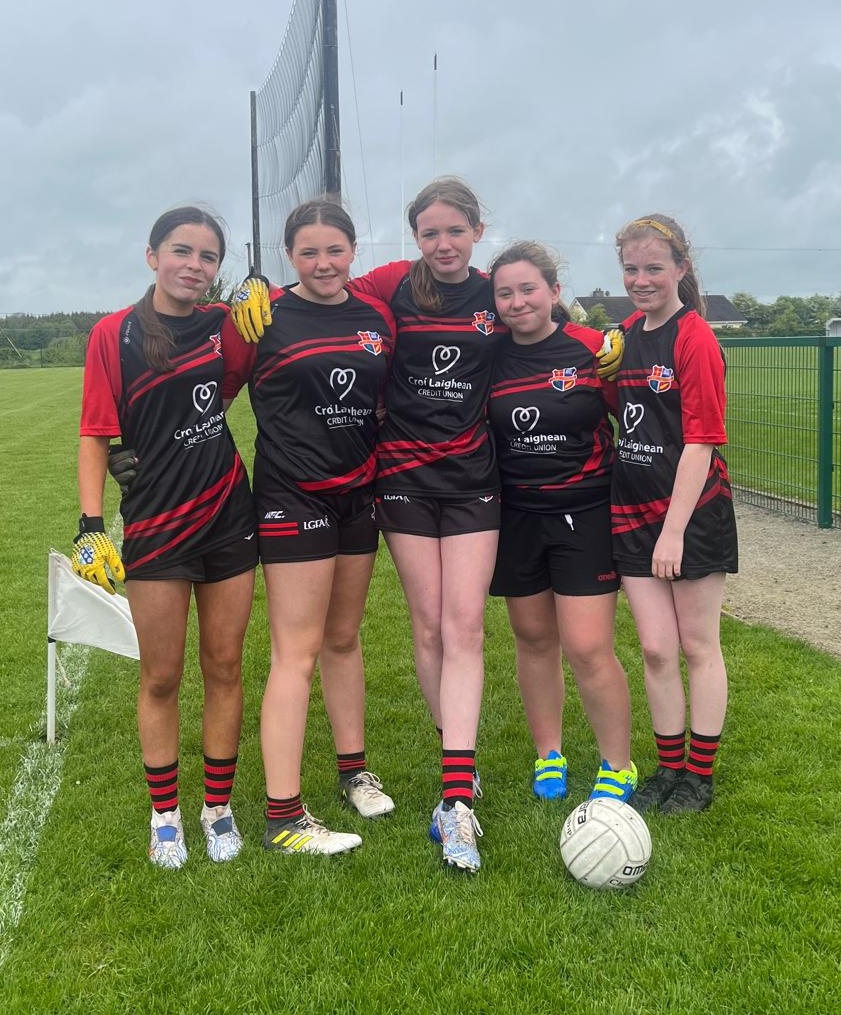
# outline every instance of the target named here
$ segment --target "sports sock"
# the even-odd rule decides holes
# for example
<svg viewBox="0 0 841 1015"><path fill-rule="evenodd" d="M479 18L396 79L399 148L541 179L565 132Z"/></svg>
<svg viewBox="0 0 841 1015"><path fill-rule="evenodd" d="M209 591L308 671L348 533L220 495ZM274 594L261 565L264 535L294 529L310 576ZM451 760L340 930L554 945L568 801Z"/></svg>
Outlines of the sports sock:
<svg viewBox="0 0 841 1015"><path fill-rule="evenodd" d="M213 759L204 754L204 802L206 807L211 808L227 805L230 801L235 776L238 757L226 759Z"/></svg>
<svg viewBox="0 0 841 1015"><path fill-rule="evenodd" d="M685 730L677 734L665 735L654 732L658 755L658 763L661 767L673 769L683 769L685 762L685 743L686 735Z"/></svg>
<svg viewBox="0 0 841 1015"><path fill-rule="evenodd" d="M144 764L144 772L153 808L156 812L161 813L177 810L178 804L178 759L171 764L160 767L154 767Z"/></svg>
<svg viewBox="0 0 841 1015"><path fill-rule="evenodd" d="M472 809L473 805L473 781L475 762L475 750L443 750L442 757L442 798L445 809L450 809L457 801Z"/></svg>
<svg viewBox="0 0 841 1015"><path fill-rule="evenodd" d="M720 744L720 734L716 736L700 735L690 730L690 740L689 753L686 764L686 770L706 778L712 778L712 771L716 753Z"/></svg>
<svg viewBox="0 0 841 1015"><path fill-rule="evenodd" d="M265 816L268 821L293 821L305 815L300 793L290 798L273 798L267 795Z"/></svg>
<svg viewBox="0 0 841 1015"><path fill-rule="evenodd" d="M366 770L366 761L364 750L359 752L347 754L337 754L337 764L340 782L346 781L361 772Z"/></svg>

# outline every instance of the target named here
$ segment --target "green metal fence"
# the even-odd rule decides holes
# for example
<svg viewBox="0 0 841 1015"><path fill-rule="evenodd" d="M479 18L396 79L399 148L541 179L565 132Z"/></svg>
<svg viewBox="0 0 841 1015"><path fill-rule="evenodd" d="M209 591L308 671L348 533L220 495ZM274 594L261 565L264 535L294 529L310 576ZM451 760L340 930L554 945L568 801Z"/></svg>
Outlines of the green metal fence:
<svg viewBox="0 0 841 1015"><path fill-rule="evenodd" d="M822 528L841 526L841 357L838 353L841 337L815 337L720 338L727 362L727 420L728 444L725 453L736 497L742 501L815 523Z"/></svg>

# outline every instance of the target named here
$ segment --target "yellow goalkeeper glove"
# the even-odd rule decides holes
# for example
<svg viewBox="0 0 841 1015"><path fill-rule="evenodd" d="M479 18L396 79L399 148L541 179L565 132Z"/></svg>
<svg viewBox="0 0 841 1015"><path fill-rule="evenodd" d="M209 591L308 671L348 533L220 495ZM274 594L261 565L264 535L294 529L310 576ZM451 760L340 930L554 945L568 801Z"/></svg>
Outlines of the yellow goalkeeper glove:
<svg viewBox="0 0 841 1015"><path fill-rule="evenodd" d="M265 330L272 322L272 318L269 297L269 284L267 279L260 275L249 275L241 284L234 294L231 301L231 316L237 331L247 342L258 343Z"/></svg>
<svg viewBox="0 0 841 1015"><path fill-rule="evenodd" d="M622 362L624 350L624 331L620 328L614 328L605 332L602 348L596 354L598 365L597 373L602 380L611 381L615 380Z"/></svg>
<svg viewBox="0 0 841 1015"><path fill-rule="evenodd" d="M83 514L79 522L79 533L74 539L74 549L71 560L73 571L82 578L100 586L112 595L115 591L116 586L108 574L106 567L116 580L123 581L125 577L125 570L117 550L112 541L105 532L102 516L89 517Z"/></svg>

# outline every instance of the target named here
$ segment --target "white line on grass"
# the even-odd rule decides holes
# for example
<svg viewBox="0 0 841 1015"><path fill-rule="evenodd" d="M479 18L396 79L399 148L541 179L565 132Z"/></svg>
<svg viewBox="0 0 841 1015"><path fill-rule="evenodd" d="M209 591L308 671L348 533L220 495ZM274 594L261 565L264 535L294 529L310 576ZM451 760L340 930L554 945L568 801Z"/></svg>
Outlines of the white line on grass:
<svg viewBox="0 0 841 1015"><path fill-rule="evenodd" d="M65 741L59 740L52 744L40 740L31 744L22 758L3 822L0 826L0 969L5 964L11 949L11 936L22 916L28 877L36 861L41 833L60 783L65 751ZM63 650L63 665L71 679L69 688L62 688L58 696L57 710L59 727L67 728L77 703L77 694L85 676L90 649L86 646L70 645ZM46 729L46 710L42 715L42 725Z"/></svg>

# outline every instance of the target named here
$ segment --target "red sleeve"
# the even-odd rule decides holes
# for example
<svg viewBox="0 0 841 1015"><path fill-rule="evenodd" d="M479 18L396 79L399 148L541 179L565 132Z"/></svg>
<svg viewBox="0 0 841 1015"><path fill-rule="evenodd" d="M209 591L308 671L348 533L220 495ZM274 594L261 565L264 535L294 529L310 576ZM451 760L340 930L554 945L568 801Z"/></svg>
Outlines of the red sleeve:
<svg viewBox="0 0 841 1015"><path fill-rule="evenodd" d="M645 316L644 312L640 310L636 310L620 323L620 327L627 332L636 321Z"/></svg>
<svg viewBox="0 0 841 1015"><path fill-rule="evenodd" d="M585 345L595 358L604 343L604 333L599 330L570 321L564 328L565 333ZM609 411L616 417L618 413L618 388L615 381L610 382L600 379L604 399ZM598 368L598 360L595 367Z"/></svg>
<svg viewBox="0 0 841 1015"><path fill-rule="evenodd" d="M680 383L683 437L685 443L726 444L725 415L726 400L724 383L725 371L723 355L717 339L709 325L695 312L690 312L681 320L675 344L675 365Z"/></svg>
<svg viewBox="0 0 841 1015"><path fill-rule="evenodd" d="M133 308L129 308L101 319L91 330L86 347L80 428L80 436L117 437L121 434L119 407L122 395L122 376L119 352L119 338L122 322Z"/></svg>
<svg viewBox="0 0 841 1015"><path fill-rule="evenodd" d="M391 262L373 269L365 275L349 280L348 287L356 293L370 295L389 305L399 284L408 275L412 262L406 260Z"/></svg>
<svg viewBox="0 0 841 1015"><path fill-rule="evenodd" d="M224 365L222 396L224 401L233 399L250 378L256 360L257 352L256 345L247 342L238 334L228 312L221 330L222 353Z"/></svg>

